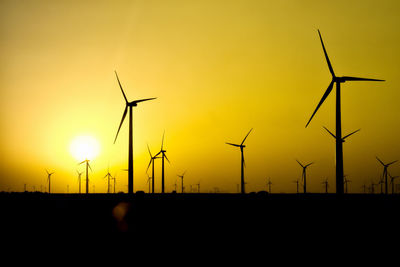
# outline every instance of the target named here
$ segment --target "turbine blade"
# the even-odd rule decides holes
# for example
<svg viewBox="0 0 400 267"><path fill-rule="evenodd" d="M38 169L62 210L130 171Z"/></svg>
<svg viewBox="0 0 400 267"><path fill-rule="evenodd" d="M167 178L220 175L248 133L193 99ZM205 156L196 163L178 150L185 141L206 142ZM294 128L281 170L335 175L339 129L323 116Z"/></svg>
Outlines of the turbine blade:
<svg viewBox="0 0 400 267"><path fill-rule="evenodd" d="M386 165L376 156L376 159L384 166Z"/></svg>
<svg viewBox="0 0 400 267"><path fill-rule="evenodd" d="M250 130L243 140L241 144L242 146L248 136L252 130L253 128L250 129Z"/></svg>
<svg viewBox="0 0 400 267"><path fill-rule="evenodd" d="M387 166L388 166L398 161L397 159L396 161L394 161L390 163L387 164Z"/></svg>
<svg viewBox="0 0 400 267"><path fill-rule="evenodd" d="M162 139L161 150L163 150L163 144L165 132L165 130L164 130Z"/></svg>
<svg viewBox="0 0 400 267"><path fill-rule="evenodd" d="M331 132L324 126L322 127L325 128L326 131L328 131L328 133L334 137L336 140L336 136Z"/></svg>
<svg viewBox="0 0 400 267"><path fill-rule="evenodd" d="M318 110L319 108L328 96L330 93L333 87L334 81L335 80L332 80L324 94L316 108L311 117L307 123L305 127L307 127Z"/></svg>
<svg viewBox="0 0 400 267"><path fill-rule="evenodd" d="M379 79L363 78L355 77L343 76L342 78L346 81L386 81L384 80Z"/></svg>
<svg viewBox="0 0 400 267"><path fill-rule="evenodd" d="M296 160L300 166L304 168L304 167L296 158Z"/></svg>
<svg viewBox="0 0 400 267"><path fill-rule="evenodd" d="M226 142L226 144L238 147L240 147L240 145L230 143Z"/></svg>
<svg viewBox="0 0 400 267"><path fill-rule="evenodd" d="M117 133L115 138L114 143L114 145L116 141L120 130L126 116L127 112L128 106L126 106L121 120Z"/></svg>
<svg viewBox="0 0 400 267"><path fill-rule="evenodd" d="M92 171L91 167L89 163L90 162L87 162L89 169Z"/></svg>
<svg viewBox="0 0 400 267"><path fill-rule="evenodd" d="M164 156L168 162L169 164L170 162L168 158L164 152L163 154Z"/></svg>
<svg viewBox="0 0 400 267"><path fill-rule="evenodd" d="M153 157L149 148L149 145L147 144L148 151L150 155L151 159Z"/></svg>
<svg viewBox="0 0 400 267"><path fill-rule="evenodd" d="M121 84L116 71L115 72L116 76L121 90L123 95L126 102L127 104L128 102L127 98L124 92Z"/></svg>
<svg viewBox="0 0 400 267"><path fill-rule="evenodd" d="M315 162L312 162L306 165L305 164L305 168L313 164Z"/></svg>
<svg viewBox="0 0 400 267"><path fill-rule="evenodd" d="M350 136L359 131L361 130L359 129L349 134L342 138L345 139Z"/></svg>
<svg viewBox="0 0 400 267"><path fill-rule="evenodd" d="M82 164L86 162L86 160L85 160L80 163L78 165Z"/></svg>
<svg viewBox="0 0 400 267"><path fill-rule="evenodd" d="M132 101L131 103L137 104L138 103L142 102L157 99L155 98L147 98L149 99L144 99Z"/></svg>
<svg viewBox="0 0 400 267"><path fill-rule="evenodd" d="M151 164L154 159L152 158L151 158L146 170L146 174Z"/></svg>
<svg viewBox="0 0 400 267"><path fill-rule="evenodd" d="M330 61L327 53L323 42L322 37L319 30L318 31L318 32L320 39L323 49L325 56L330 72L333 77L335 77L335 75Z"/></svg>

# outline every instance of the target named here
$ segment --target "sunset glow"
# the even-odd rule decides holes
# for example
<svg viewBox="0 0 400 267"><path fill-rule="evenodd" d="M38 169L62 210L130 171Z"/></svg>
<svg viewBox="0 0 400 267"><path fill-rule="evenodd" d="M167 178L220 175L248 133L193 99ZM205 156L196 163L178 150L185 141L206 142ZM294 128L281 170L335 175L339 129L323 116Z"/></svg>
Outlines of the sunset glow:
<svg viewBox="0 0 400 267"><path fill-rule="evenodd" d="M70 145L70 152L72 156L74 156L77 161L82 161L86 159L91 160L95 159L98 155L100 151L100 146L98 142L94 137L90 136L79 136L72 140L72 141Z"/></svg>

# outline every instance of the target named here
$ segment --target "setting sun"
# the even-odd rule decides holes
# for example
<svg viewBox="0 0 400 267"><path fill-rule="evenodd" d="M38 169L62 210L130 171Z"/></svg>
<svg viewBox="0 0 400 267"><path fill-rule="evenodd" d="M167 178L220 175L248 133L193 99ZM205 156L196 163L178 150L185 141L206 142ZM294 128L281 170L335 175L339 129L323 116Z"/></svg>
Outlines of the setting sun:
<svg viewBox="0 0 400 267"><path fill-rule="evenodd" d="M86 159L92 160L98 155L100 150L100 146L98 142L94 137L90 136L79 136L72 140L72 141L70 145L70 152L78 161L82 161Z"/></svg>

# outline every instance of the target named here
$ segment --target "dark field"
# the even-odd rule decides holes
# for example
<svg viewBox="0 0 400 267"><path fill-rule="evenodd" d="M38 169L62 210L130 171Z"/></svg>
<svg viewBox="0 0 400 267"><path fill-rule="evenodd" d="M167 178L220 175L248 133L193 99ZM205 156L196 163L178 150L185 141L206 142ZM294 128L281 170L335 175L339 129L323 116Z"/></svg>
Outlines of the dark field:
<svg viewBox="0 0 400 267"><path fill-rule="evenodd" d="M361 238L366 240L377 236L398 238L400 195L371 195L359 194L338 196L331 194L269 194L263 192L244 195L232 194L152 194L137 193L131 196L126 194L54 194L32 193L0 193L1 223L3 235L72 236L98 235L105 236L131 236L142 239L153 238L191 238L195 239L218 238L227 238L247 240L260 239L264 240L314 238L320 239L329 238Z"/></svg>

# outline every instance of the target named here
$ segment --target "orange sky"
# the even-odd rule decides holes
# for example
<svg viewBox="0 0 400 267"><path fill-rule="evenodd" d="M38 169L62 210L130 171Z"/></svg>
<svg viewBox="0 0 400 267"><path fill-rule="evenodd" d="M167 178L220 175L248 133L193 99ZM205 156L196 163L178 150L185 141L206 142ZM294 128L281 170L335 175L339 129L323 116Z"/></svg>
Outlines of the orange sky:
<svg viewBox="0 0 400 267"><path fill-rule="evenodd" d="M296 192L294 180L301 177L301 170L295 160L316 163L309 168L307 188L311 192L323 192L322 181L327 177L334 192L335 146L333 138L321 128L325 126L334 131L334 91L328 98L306 130L305 125L331 80L317 33L320 29L335 72L340 75L386 79L384 83L350 82L342 85L342 125L344 134L361 128L360 132L349 138L344 144L344 171L351 181L350 191L359 193L362 183L377 182L382 169L375 156L387 162L400 158L400 109L397 103L400 98L399 82L400 40L399 20L400 8L398 1L143 1L8 1L0 0L0 165L1 171L0 190L22 191L26 183L29 190L46 186L46 168L54 171L52 192L77 191L77 162L69 151L69 145L76 136L89 135L100 141L100 154L93 161L91 179L98 192L106 192L105 174L109 165L112 173L117 172L117 191L127 191L127 173L120 170L127 167L128 122L124 123L115 146L113 142L124 108L124 101L114 74L116 69L129 100L154 97L158 100L140 104L134 111L134 160L135 190L148 190L145 171L149 160L146 144L155 152L159 149L164 129L166 134L165 145L171 164L166 166L166 191L171 191L179 173L188 170L185 177L186 191L199 182L204 193L218 188L222 192L236 192L236 186L240 181L240 151L224 143L228 142L239 143L251 128L255 128L246 141L245 155L247 192L265 190L268 176L273 183L273 192ZM156 168L156 192L160 190L160 167L159 162ZM388 169L394 175L400 175L400 163Z"/></svg>

